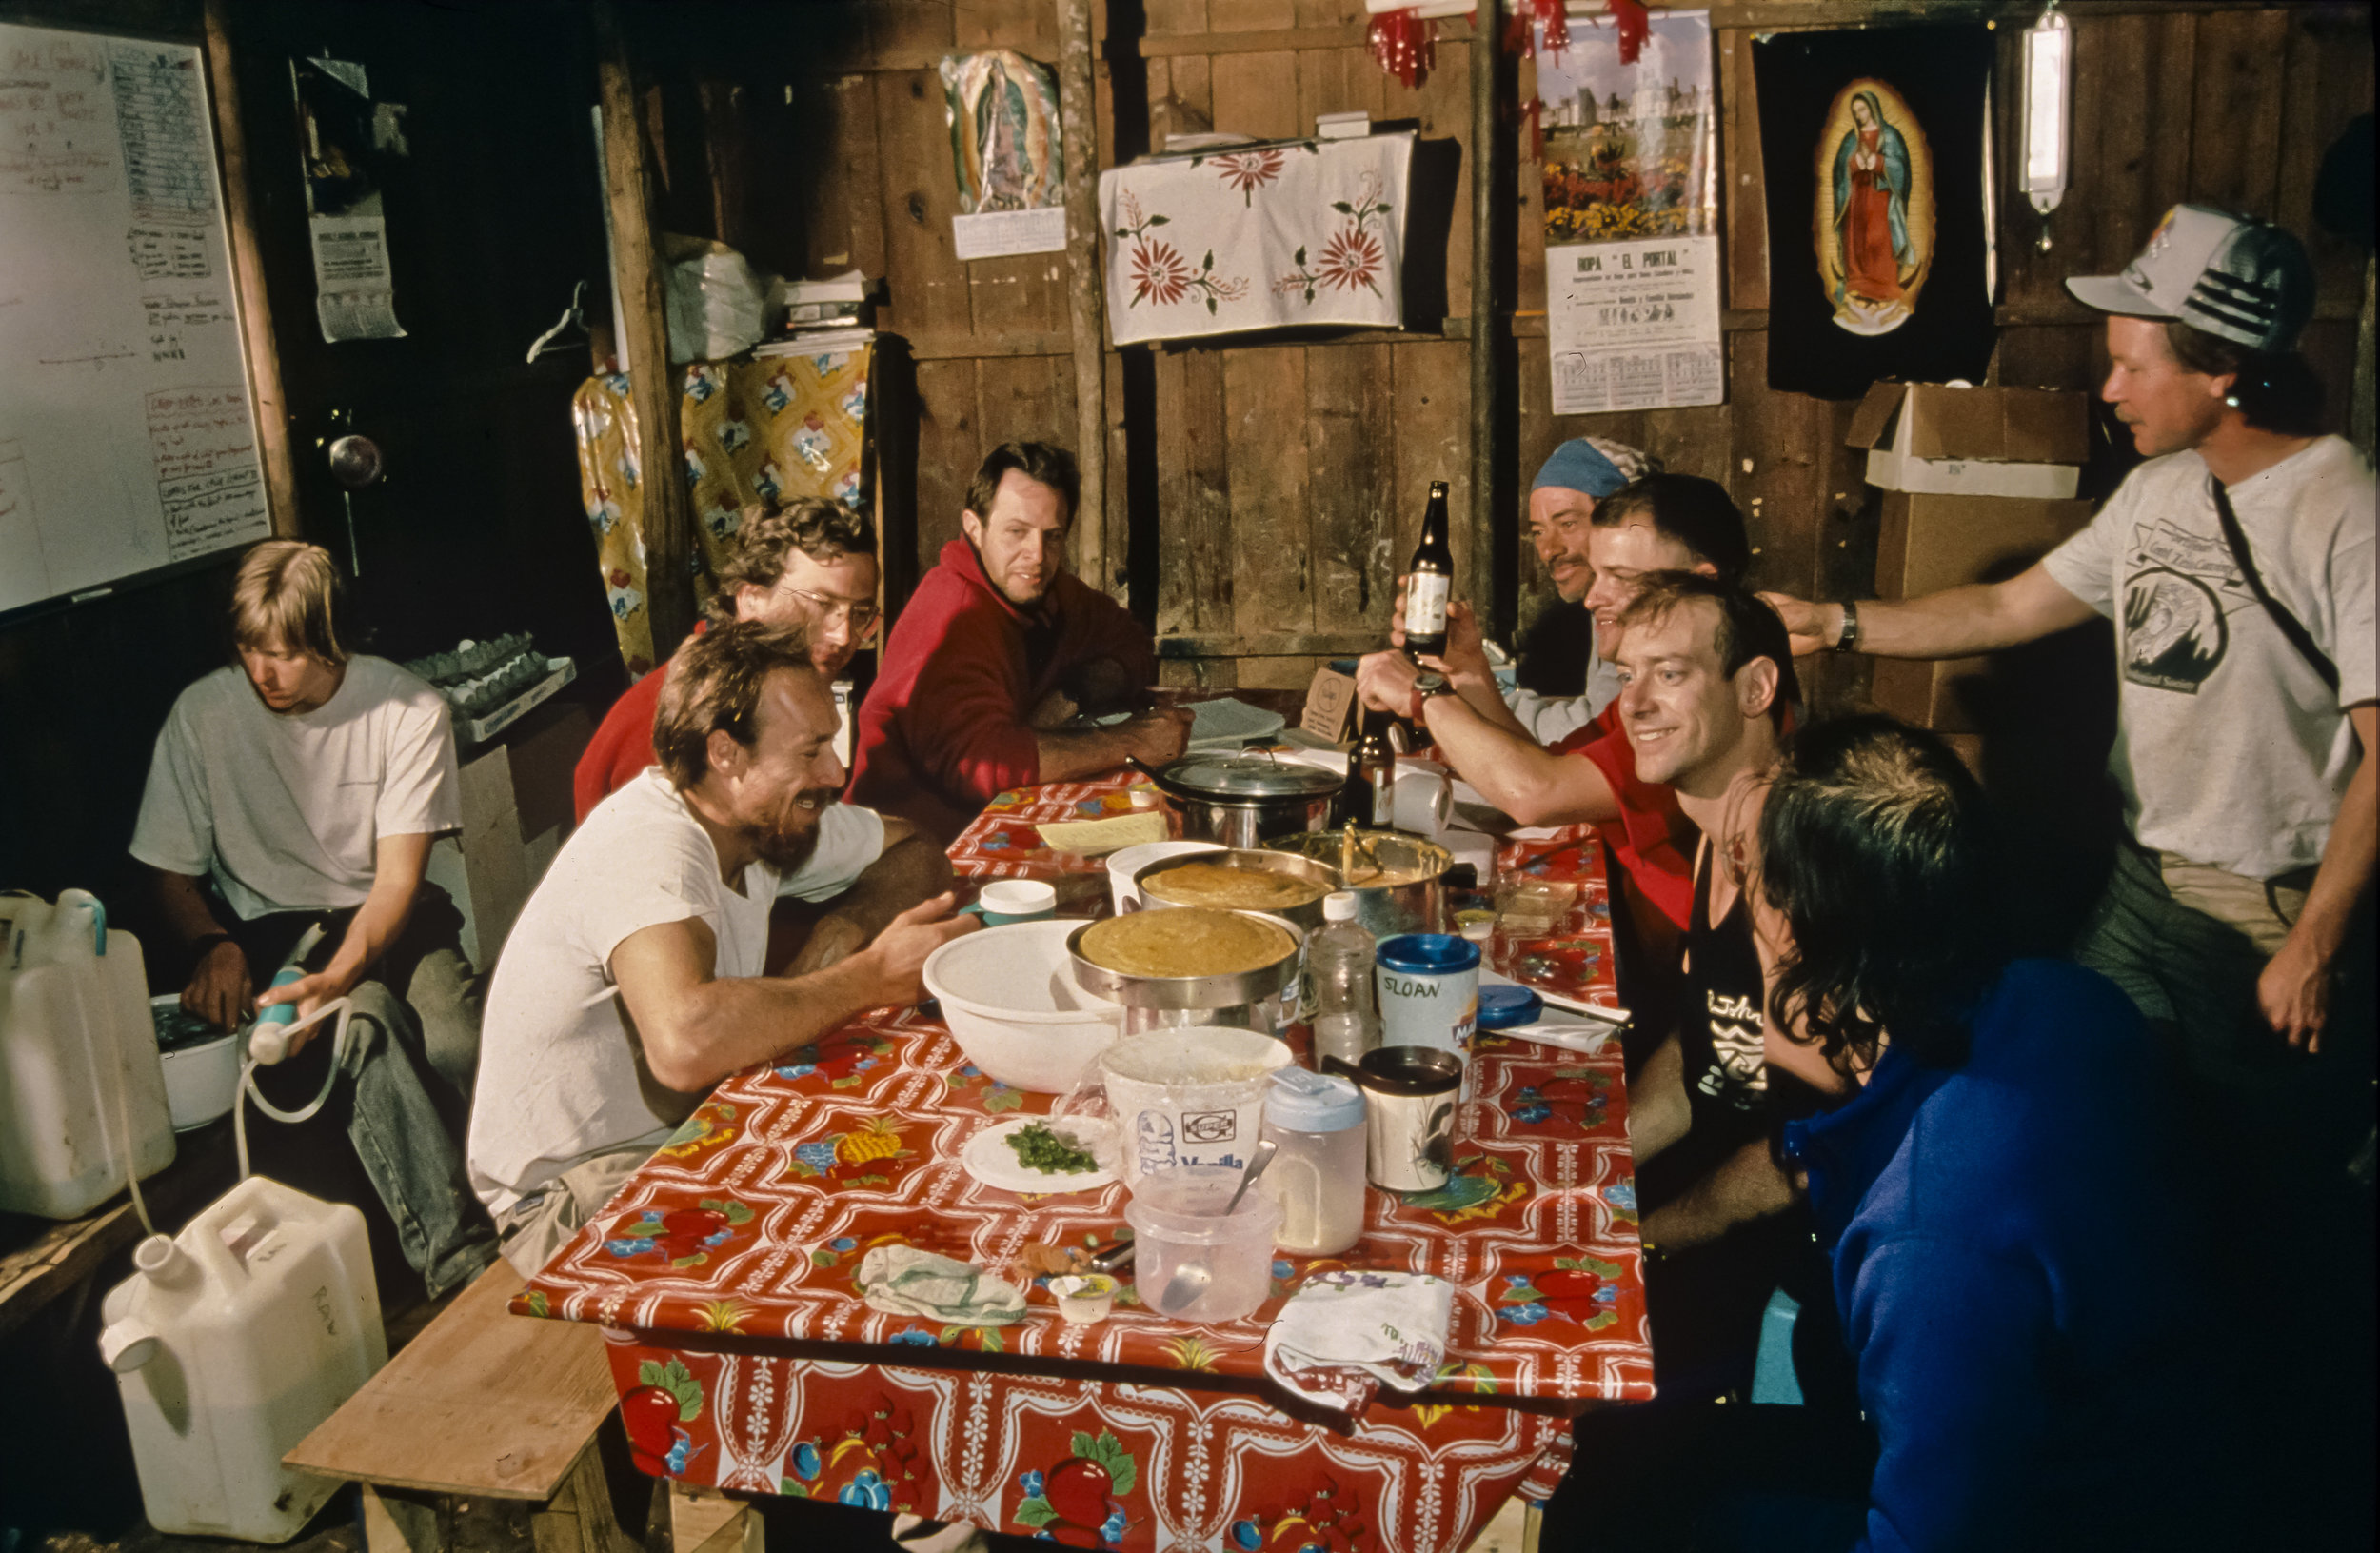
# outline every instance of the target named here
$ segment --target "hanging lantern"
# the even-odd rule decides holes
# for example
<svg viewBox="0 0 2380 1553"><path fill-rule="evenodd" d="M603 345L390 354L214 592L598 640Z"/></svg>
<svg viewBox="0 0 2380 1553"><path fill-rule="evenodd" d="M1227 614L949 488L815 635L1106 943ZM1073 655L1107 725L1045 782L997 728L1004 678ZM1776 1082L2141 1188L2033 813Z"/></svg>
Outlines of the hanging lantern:
<svg viewBox="0 0 2380 1553"><path fill-rule="evenodd" d="M2053 0L2036 24L2023 34L2023 116L2022 188L2034 209L2045 218L2040 246L2045 250L2050 247L2046 218L2060 203L2068 183L2072 121L2072 30Z"/></svg>

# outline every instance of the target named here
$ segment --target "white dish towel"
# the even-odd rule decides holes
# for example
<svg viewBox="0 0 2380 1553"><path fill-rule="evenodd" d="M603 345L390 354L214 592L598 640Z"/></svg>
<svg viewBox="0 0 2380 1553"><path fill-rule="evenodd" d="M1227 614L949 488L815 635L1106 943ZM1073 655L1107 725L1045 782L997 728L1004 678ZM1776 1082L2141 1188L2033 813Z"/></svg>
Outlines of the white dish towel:
<svg viewBox="0 0 2380 1553"><path fill-rule="evenodd" d="M1265 1371L1293 1395L1359 1417L1382 1384L1405 1394L1419 1391L1436 1381L1445 1356L1455 1284L1426 1274L1343 1269L1311 1275L1279 1312L1269 1330L1264 1352Z"/></svg>

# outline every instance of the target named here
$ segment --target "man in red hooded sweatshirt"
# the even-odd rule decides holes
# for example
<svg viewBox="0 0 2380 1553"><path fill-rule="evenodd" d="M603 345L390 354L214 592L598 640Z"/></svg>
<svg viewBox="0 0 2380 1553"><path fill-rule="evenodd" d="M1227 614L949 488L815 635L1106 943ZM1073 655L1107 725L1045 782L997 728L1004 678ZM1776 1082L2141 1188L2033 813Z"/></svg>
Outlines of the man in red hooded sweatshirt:
<svg viewBox="0 0 2380 1553"><path fill-rule="evenodd" d="M1188 714L1171 709L1143 713L1116 726L1061 732L1075 717L1126 705L1155 678L1151 634L1111 599L1062 570L1064 547L1080 488L1072 455L1049 444L1004 443L988 456L972 481L961 521L964 537L945 545L939 564L922 577L886 643L878 677L860 709L850 802L908 819L946 845L1002 789L1088 776L1119 766L1130 755L1155 765L1177 758L1187 741Z"/></svg>

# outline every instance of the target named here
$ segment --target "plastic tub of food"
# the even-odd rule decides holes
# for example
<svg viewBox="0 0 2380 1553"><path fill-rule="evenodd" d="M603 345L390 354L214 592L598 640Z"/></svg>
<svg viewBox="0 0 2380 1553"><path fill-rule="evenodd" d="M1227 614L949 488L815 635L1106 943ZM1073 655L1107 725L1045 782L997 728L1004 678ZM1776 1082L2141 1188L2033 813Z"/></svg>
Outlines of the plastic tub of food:
<svg viewBox="0 0 2380 1553"><path fill-rule="evenodd" d="M1269 1294L1272 1253L1282 1214L1277 1201L1251 1190L1227 1218L1222 1211L1238 1189L1242 1170L1189 1165L1143 1176L1135 1186L1124 1216L1135 1231L1135 1284L1142 1304L1168 1318L1206 1324L1237 1321L1254 1312Z"/></svg>

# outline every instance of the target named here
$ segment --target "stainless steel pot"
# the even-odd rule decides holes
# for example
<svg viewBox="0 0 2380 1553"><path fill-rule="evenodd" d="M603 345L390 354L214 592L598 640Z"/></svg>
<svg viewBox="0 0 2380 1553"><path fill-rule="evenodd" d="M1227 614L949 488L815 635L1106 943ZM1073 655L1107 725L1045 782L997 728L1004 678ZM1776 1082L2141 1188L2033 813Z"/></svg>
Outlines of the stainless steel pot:
<svg viewBox="0 0 2380 1553"><path fill-rule="evenodd" d="M1357 920L1378 938L1408 932L1448 932L1444 877L1455 862L1451 851L1436 843L1397 831L1359 828L1353 831L1356 866L1351 874L1344 869L1348 832L1343 830L1282 837L1266 843L1266 848L1324 865L1331 872L1335 889L1347 889L1358 897ZM1366 878L1388 874L1418 876L1396 885L1366 884Z"/></svg>
<svg viewBox="0 0 2380 1553"><path fill-rule="evenodd" d="M1168 812L1170 828L1180 839L1212 841L1228 847L1253 848L1271 839L1317 830L1327 824L1331 804L1344 784L1343 776L1324 769L1261 756L1208 754L1188 756L1159 769L1131 762L1153 780Z"/></svg>
<svg viewBox="0 0 2380 1553"><path fill-rule="evenodd" d="M1281 916L1258 912L1239 913L1283 928L1294 940L1290 953L1272 965L1231 975L1165 978L1133 975L1101 966L1081 953L1081 938L1096 924L1087 924L1069 934L1066 943L1076 978L1082 989L1125 1006L1127 1035L1153 1028L1206 1023L1230 1025L1277 1035L1297 1019L1296 990L1302 969L1305 930Z"/></svg>
<svg viewBox="0 0 2380 1553"><path fill-rule="evenodd" d="M1169 906L1182 905L1164 896L1163 875L1190 865L1239 866L1291 875L1318 886L1321 893L1304 905L1276 909L1276 914L1310 933L1323 925L1322 896L1339 887L1337 870L1300 856L1280 850L1240 848L1213 852L1192 853L1155 860L1135 872L1134 883L1146 907Z"/></svg>

